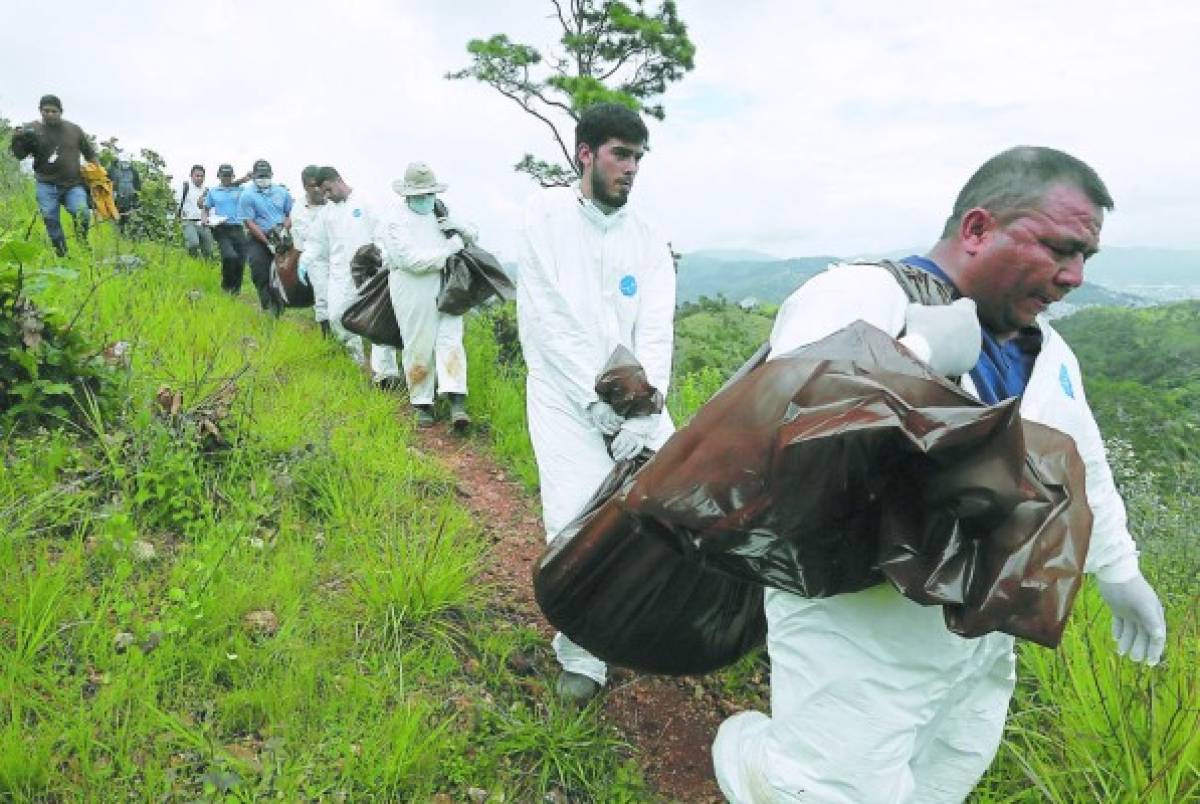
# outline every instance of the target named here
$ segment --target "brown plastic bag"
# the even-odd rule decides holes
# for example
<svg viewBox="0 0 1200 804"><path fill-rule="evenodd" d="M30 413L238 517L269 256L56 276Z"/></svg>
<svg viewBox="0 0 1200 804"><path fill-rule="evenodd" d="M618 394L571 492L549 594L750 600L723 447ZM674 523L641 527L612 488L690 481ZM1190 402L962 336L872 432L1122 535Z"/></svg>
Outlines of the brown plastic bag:
<svg viewBox="0 0 1200 804"><path fill-rule="evenodd" d="M499 262L492 254L476 246L469 245L447 259L442 272L442 286L437 299L438 311L450 315L463 315L470 309L481 305L494 296L504 300L510 300L515 297L515 287Z"/></svg>
<svg viewBox="0 0 1200 804"><path fill-rule="evenodd" d="M269 291L284 308L303 308L312 307L315 303L315 293L311 285L300 278L298 273L300 253L294 248L277 251L272 262L269 280Z"/></svg>
<svg viewBox="0 0 1200 804"><path fill-rule="evenodd" d="M576 520L551 542L534 572L535 595L546 618L557 628L606 662L654 673L673 675L702 674L727 666L762 642L766 633L762 586L708 569L703 562L680 554L669 531L663 530L652 519L635 516L622 506L610 504L615 495L622 494L652 453L646 451L635 460L618 463Z"/></svg>
<svg viewBox="0 0 1200 804"><path fill-rule="evenodd" d="M344 312L342 318L342 325L349 331L365 338L372 343L402 349L403 342L390 295L389 280L389 271L380 271L367 279L359 289L355 299Z"/></svg>
<svg viewBox="0 0 1200 804"><path fill-rule="evenodd" d="M607 403L620 415L626 418L660 413L663 408L663 397L661 392L651 385L643 367L630 350L624 346L617 346L597 378L594 389L601 400Z"/></svg>
<svg viewBox="0 0 1200 804"><path fill-rule="evenodd" d="M888 335L860 321L836 334L745 373L714 397L645 465L554 539L535 570L535 592L547 618L574 641L607 661L656 672L701 672L736 660L761 625L746 614L739 622L746 632L713 642L713 630L702 626L716 610L677 600L687 589L653 585L688 565L750 585L767 585L811 597L857 591L888 579L913 601L944 605L949 629L968 637L999 629L1052 646L1057 643L1081 579L1091 522L1084 492L1082 463L1068 437L1019 419L1016 399L988 408L914 359ZM624 623L602 619L602 612L622 611ZM654 633L671 635L665 643L644 639Z"/></svg>

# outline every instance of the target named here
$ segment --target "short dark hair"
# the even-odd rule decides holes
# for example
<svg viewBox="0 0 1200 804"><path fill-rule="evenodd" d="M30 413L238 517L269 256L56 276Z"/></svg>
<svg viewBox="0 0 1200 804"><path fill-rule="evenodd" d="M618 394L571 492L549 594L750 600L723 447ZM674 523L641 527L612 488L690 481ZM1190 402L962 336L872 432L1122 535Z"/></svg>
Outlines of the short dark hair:
<svg viewBox="0 0 1200 804"><path fill-rule="evenodd" d="M306 186L310 183L319 183L317 176L319 175L320 169L317 165L310 164L302 169L301 178L302 186Z"/></svg>
<svg viewBox="0 0 1200 804"><path fill-rule="evenodd" d="M960 191L942 234L943 239L954 235L966 213L974 208L983 208L998 216L1037 206L1048 189L1056 184L1069 184L1084 192L1094 204L1106 210L1113 210L1114 202L1106 186L1094 169L1074 156L1052 148L1036 146L1017 146L988 159L971 177Z"/></svg>
<svg viewBox="0 0 1200 804"><path fill-rule="evenodd" d="M596 151L612 137L632 143L645 144L648 140L648 130L639 115L634 110L620 104L607 102L591 105L584 110L575 128L575 146L577 152L580 144L587 143L591 151Z"/></svg>
<svg viewBox="0 0 1200 804"><path fill-rule="evenodd" d="M198 170L203 173L206 173L204 166L199 164L195 164L190 168L189 174L194 172Z"/></svg>
<svg viewBox="0 0 1200 804"><path fill-rule="evenodd" d="M62 109L62 104L57 95L51 94L46 94L41 97L38 108L50 107L58 109L61 114Z"/></svg>
<svg viewBox="0 0 1200 804"><path fill-rule="evenodd" d="M316 183L321 184L327 181L334 181L341 178L340 174L333 166L321 166L316 173Z"/></svg>

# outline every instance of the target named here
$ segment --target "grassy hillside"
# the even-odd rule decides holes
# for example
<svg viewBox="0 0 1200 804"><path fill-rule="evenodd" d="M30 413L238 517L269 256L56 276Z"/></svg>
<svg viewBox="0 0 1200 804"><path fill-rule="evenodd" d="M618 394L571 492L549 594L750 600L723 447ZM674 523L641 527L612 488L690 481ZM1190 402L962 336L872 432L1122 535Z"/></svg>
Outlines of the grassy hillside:
<svg viewBox="0 0 1200 804"><path fill-rule="evenodd" d="M81 247L65 262L20 250L36 300L89 339L112 363L103 398L0 437L0 800L341 800L464 801L472 788L489 801L535 801L548 794L579 800L645 800L636 766L594 710L562 710L547 685L553 681L552 656L540 636L491 613L487 591L472 581L486 546L479 527L457 503L454 478L414 447L402 400L373 390L355 367L298 312L275 322L218 290L218 269L156 244L134 249L145 265L129 271L107 262L116 245L101 231L91 260ZM32 212L30 193L0 200L0 237L20 237ZM13 251L0 248L0 271L14 277Z"/></svg>
<svg viewBox="0 0 1200 804"><path fill-rule="evenodd" d="M1091 309L1059 321L1055 325L1076 351L1087 381L1090 399L1105 432L1126 438L1150 464L1175 476L1177 465L1186 470L1196 466L1200 455L1200 302L1186 302L1137 310Z"/></svg>
<svg viewBox="0 0 1200 804"><path fill-rule="evenodd" d="M1200 382L1200 302L1182 302L1175 304L1135 311L1102 309L1085 311L1056 323L1056 327L1071 344L1091 377L1103 377L1110 380L1130 380L1161 390L1180 389Z"/></svg>
<svg viewBox="0 0 1200 804"><path fill-rule="evenodd" d="M732 373L769 337L773 321L773 314L759 309L745 311L735 306L714 306L708 309L700 308L687 313L682 313L676 317L674 374L681 378L708 368L726 376Z"/></svg>
<svg viewBox="0 0 1200 804"><path fill-rule="evenodd" d="M0 435L0 800L53 801L134 799L492 801L644 801L648 797L628 753L592 711L564 711L547 689L555 671L548 648L536 634L497 617L472 579L487 544L456 498L453 479L414 445L399 399L379 393L298 313L276 322L218 292L217 269L156 244L135 249L145 266L131 271L107 261L116 245L102 232L90 260L81 249L66 263L0 245L0 271L12 277L18 252L37 301L108 356L107 390L101 398ZM1154 670L1135 669L1112 652L1108 612L1088 584L1059 651L1021 647L1021 681L1000 755L972 801L1187 801L1200 795L1200 639L1195 535L1200 529L1195 466L1177 458L1195 442L1169 429L1194 411L1193 313L1137 311L1118 321L1087 312L1061 326L1083 358L1091 399L1100 411L1148 573L1164 596L1171 632L1165 664ZM537 481L524 420L524 382L509 309L468 321L473 411L492 448L532 487ZM668 403L678 422L686 422L769 327L767 314L700 309L680 317L679 365ZM30 194L0 161L0 240L21 240L32 213ZM762 706L764 690L754 658L704 681L738 706ZM17 351L48 357L36 344Z"/></svg>

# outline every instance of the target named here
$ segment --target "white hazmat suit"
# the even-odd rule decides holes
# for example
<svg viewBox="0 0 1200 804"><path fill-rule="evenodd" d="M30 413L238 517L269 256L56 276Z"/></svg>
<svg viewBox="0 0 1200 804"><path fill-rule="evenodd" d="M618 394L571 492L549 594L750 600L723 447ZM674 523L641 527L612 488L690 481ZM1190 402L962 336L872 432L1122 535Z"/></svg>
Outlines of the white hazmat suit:
<svg viewBox="0 0 1200 804"><path fill-rule="evenodd" d="M920 606L885 584L856 593L815 600L768 588L765 598L771 666L771 716L745 711L724 722L712 748L717 779L729 800L738 804L813 801L833 804L961 802L988 768L998 748L1015 679L1014 638L1000 632L969 640L948 631L940 607ZM1086 490L1095 519L1086 567L1102 581L1122 582L1138 576L1137 555L1095 421L1085 398L1078 363L1069 347L1044 319L1037 320L1044 339L1019 409L1023 417L1071 435L1086 465ZM801 286L782 305L771 336L772 358L827 336L859 318L895 336L904 328L908 299L890 274L879 266L836 265ZM970 376L963 376L963 388L978 395Z"/></svg>
<svg viewBox="0 0 1200 804"><path fill-rule="evenodd" d="M301 252L300 263L301 271L314 290L314 319L319 322L328 320L327 303L328 261L317 258L317 249L306 246L309 234L314 224L315 219L323 210L325 205L310 205L306 203L294 206L291 215L291 233L295 248Z"/></svg>
<svg viewBox="0 0 1200 804"><path fill-rule="evenodd" d="M517 303L519 335L527 367L527 414L531 439L538 466L545 528L548 542L576 516L614 466L602 436L586 410L596 400L595 379L619 344L630 349L645 369L651 383L665 395L668 391L671 367L675 297L675 270L668 243L626 206L607 216L575 188L550 189L537 194L528 206L520 239ZM605 664L558 633L553 644L563 670L585 675L603 685L607 676ZM648 446L657 450L675 430L667 411L644 422Z"/></svg>
<svg viewBox="0 0 1200 804"><path fill-rule="evenodd" d="M346 331L341 322L342 315L358 294L351 275L351 260L360 247L373 243L383 249L383 232L385 224L372 205L362 201L353 194L342 202L328 201L313 221L306 238L306 244L313 247L312 259L328 265L327 296L327 313L331 328L338 340L345 344L354 359L361 365L366 364L363 338ZM399 377L395 348L372 344L370 358L370 365L374 381Z"/></svg>
<svg viewBox="0 0 1200 804"><path fill-rule="evenodd" d="M401 199L388 221L383 234L387 266L391 271L389 286L397 321L404 344L402 355L404 373L412 405L432 405L436 394L467 394L467 365L463 339L463 317L443 314L437 310L437 299L441 286L441 272L448 258L463 247L462 238L447 238L434 214L417 214ZM467 231L466 239L474 239L474 231Z"/></svg>

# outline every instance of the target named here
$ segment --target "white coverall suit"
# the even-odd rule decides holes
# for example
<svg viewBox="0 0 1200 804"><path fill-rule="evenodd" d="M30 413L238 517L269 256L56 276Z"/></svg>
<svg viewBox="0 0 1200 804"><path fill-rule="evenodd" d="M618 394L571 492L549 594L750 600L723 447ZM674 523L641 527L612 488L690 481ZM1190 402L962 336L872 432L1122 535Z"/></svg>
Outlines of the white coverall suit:
<svg viewBox="0 0 1200 804"><path fill-rule="evenodd" d="M294 205L291 215L291 234L295 248L301 252L300 263L302 270L314 292L314 308L315 320L319 322L328 320L327 303L328 264L326 259L317 259L316 249L311 247L306 250L306 243L316 218L322 211L326 205L310 205L306 203Z"/></svg>
<svg viewBox="0 0 1200 804"><path fill-rule="evenodd" d="M328 265L327 296L327 312L332 331L339 340L346 345L352 356L361 365L365 363L363 339L347 331L341 323L342 315L358 294L351 275L351 260L360 247L373 243L384 250L382 233L385 224L372 206L352 195L342 202L327 201L319 215L315 217L306 238L306 244L314 247L313 259ZM370 364L374 381L399 376L395 349L387 346L371 345Z"/></svg>
<svg viewBox="0 0 1200 804"><path fill-rule="evenodd" d="M594 383L617 345L628 347L643 366L651 383L666 396L670 379L675 299L675 270L668 243L627 207L606 216L574 188L548 189L537 194L527 208L520 240L517 304L519 333L527 370L527 418L539 472L544 522L548 542L572 521L615 465L587 410L597 398ZM553 641L557 657L564 670L588 676L603 686L606 679L606 665L559 633ZM660 415L627 422L626 427L642 426L650 448L659 448L675 430L666 409Z"/></svg>
<svg viewBox="0 0 1200 804"><path fill-rule="evenodd" d="M800 801L845 804L961 802L992 762L1000 741L1015 680L1014 638L1000 632L973 639L960 638L947 630L940 607L915 604L886 583L860 592L813 600L768 588L765 598L771 666L771 716L746 711L724 721L713 746L715 772L725 796L740 804ZM1038 320L1044 339L1019 409L1023 417L1071 435L1086 465L1086 495L1095 518L1086 569L1106 581L1125 581L1137 575L1137 552L1127 528L1124 505L1115 488L1098 429L1085 398L1077 360L1063 339L1042 318ZM800 287L782 305L771 336L771 358L820 339L860 319L896 336L904 327L908 298L885 269L875 266L836 265ZM970 376L963 377L964 389L978 395Z"/></svg>
<svg viewBox="0 0 1200 804"><path fill-rule="evenodd" d="M387 222L384 234L386 265L390 270L390 292L400 332L404 342L402 360L410 401L414 405L432 405L436 394L467 394L467 365L463 339L463 317L443 314L437 310L437 299L441 286L441 272L448 257L455 253L454 243L442 232L435 214L417 214L401 201ZM466 232L467 239L474 239L474 232Z"/></svg>

